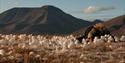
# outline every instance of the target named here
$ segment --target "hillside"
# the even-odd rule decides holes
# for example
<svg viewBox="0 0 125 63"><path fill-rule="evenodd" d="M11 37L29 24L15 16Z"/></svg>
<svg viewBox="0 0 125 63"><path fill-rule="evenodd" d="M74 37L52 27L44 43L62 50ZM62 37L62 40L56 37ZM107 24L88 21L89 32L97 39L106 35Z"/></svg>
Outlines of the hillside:
<svg viewBox="0 0 125 63"><path fill-rule="evenodd" d="M12 33L16 34L20 33L24 33L41 34L45 33L52 34L69 34L75 31L85 27L91 24L90 22L80 19L74 17L69 14L68 14L64 12L60 9L56 7L48 5L44 5L46 6L35 8L13 8L4 12L0 14L0 33L6 33L4 34L9 33L7 34Z"/></svg>
<svg viewBox="0 0 125 63"><path fill-rule="evenodd" d="M121 15L123 16L119 16L110 20L109 20L104 23L109 29L113 34L118 36L125 35L125 15Z"/></svg>

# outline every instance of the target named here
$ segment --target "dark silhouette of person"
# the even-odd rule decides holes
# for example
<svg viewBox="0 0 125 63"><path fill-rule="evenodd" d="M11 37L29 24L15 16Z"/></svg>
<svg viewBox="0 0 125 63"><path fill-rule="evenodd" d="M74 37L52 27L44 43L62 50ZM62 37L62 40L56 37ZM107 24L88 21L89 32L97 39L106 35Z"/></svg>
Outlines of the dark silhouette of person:
<svg viewBox="0 0 125 63"><path fill-rule="evenodd" d="M79 42L82 42L83 37L84 38L89 40L89 42L92 42L95 36L96 37L100 38L100 36L103 36L107 34L112 36L110 32L111 31L107 31L109 30L101 23L98 23L92 26L89 26L85 31L84 35L75 39L79 40Z"/></svg>

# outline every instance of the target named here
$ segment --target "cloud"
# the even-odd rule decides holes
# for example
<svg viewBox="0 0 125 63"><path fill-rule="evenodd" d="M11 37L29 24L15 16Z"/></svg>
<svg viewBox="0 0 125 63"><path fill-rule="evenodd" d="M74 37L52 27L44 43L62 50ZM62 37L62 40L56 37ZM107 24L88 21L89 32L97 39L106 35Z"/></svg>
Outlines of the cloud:
<svg viewBox="0 0 125 63"><path fill-rule="evenodd" d="M82 11L85 13L93 13L105 11L112 10L116 8L112 6L104 7L98 7L94 6L90 6L86 8Z"/></svg>

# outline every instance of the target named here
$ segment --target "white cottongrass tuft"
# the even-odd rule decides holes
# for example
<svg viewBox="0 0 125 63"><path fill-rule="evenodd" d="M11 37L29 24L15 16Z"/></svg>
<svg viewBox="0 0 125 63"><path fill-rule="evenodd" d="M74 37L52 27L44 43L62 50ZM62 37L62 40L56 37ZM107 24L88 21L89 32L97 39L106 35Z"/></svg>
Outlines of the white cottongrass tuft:
<svg viewBox="0 0 125 63"><path fill-rule="evenodd" d="M13 56L8 56L8 59L13 60L16 58Z"/></svg>
<svg viewBox="0 0 125 63"><path fill-rule="evenodd" d="M86 39L83 38L82 41L83 44L86 44L87 43Z"/></svg>
<svg viewBox="0 0 125 63"><path fill-rule="evenodd" d="M110 35L103 35L106 37L110 37Z"/></svg>
<svg viewBox="0 0 125 63"><path fill-rule="evenodd" d="M68 45L68 48L71 49L75 47L77 45L72 42L71 41Z"/></svg>
<svg viewBox="0 0 125 63"><path fill-rule="evenodd" d="M101 39L104 40L105 40L106 37L105 36L101 36Z"/></svg>
<svg viewBox="0 0 125 63"><path fill-rule="evenodd" d="M88 46L87 45L87 41L83 38L82 40L83 46L84 47Z"/></svg>
<svg viewBox="0 0 125 63"><path fill-rule="evenodd" d="M30 53L29 51L29 55L34 55L35 53L31 51Z"/></svg>
<svg viewBox="0 0 125 63"><path fill-rule="evenodd" d="M2 55L2 57L5 53L5 52L2 48L0 51L0 55Z"/></svg>
<svg viewBox="0 0 125 63"><path fill-rule="evenodd" d="M105 42L103 39L99 39L98 37L95 37L93 43L97 46L103 45Z"/></svg>
<svg viewBox="0 0 125 63"><path fill-rule="evenodd" d="M94 45L95 44L97 43L99 38L97 37L95 37L93 41Z"/></svg>
<svg viewBox="0 0 125 63"><path fill-rule="evenodd" d="M116 36L114 36L115 42L119 42L121 40Z"/></svg>
<svg viewBox="0 0 125 63"><path fill-rule="evenodd" d="M124 42L125 40L125 36L121 36L120 41Z"/></svg>
<svg viewBox="0 0 125 63"><path fill-rule="evenodd" d="M113 42L114 42L114 40L112 36L109 36L108 39L107 43L108 41L108 43Z"/></svg>
<svg viewBox="0 0 125 63"><path fill-rule="evenodd" d="M14 52L12 51L10 51L6 54L9 55L10 55Z"/></svg>
<svg viewBox="0 0 125 63"><path fill-rule="evenodd" d="M34 57L36 58L40 58L40 55L38 54Z"/></svg>
<svg viewBox="0 0 125 63"><path fill-rule="evenodd" d="M79 41L77 40L75 40L75 44L78 45L79 45Z"/></svg>

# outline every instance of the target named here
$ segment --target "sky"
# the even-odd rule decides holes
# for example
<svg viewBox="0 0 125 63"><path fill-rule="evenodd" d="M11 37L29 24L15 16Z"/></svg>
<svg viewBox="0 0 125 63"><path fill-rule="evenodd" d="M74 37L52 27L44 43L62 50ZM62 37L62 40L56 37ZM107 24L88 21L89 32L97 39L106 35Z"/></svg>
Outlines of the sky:
<svg viewBox="0 0 125 63"><path fill-rule="evenodd" d="M87 20L91 20L91 21L96 19L107 20L121 15L125 15L125 0L0 0L0 13L1 13L9 9L16 7L41 7L45 5L52 5L57 7L61 9L65 12L72 15L73 16L74 16L81 19Z"/></svg>

